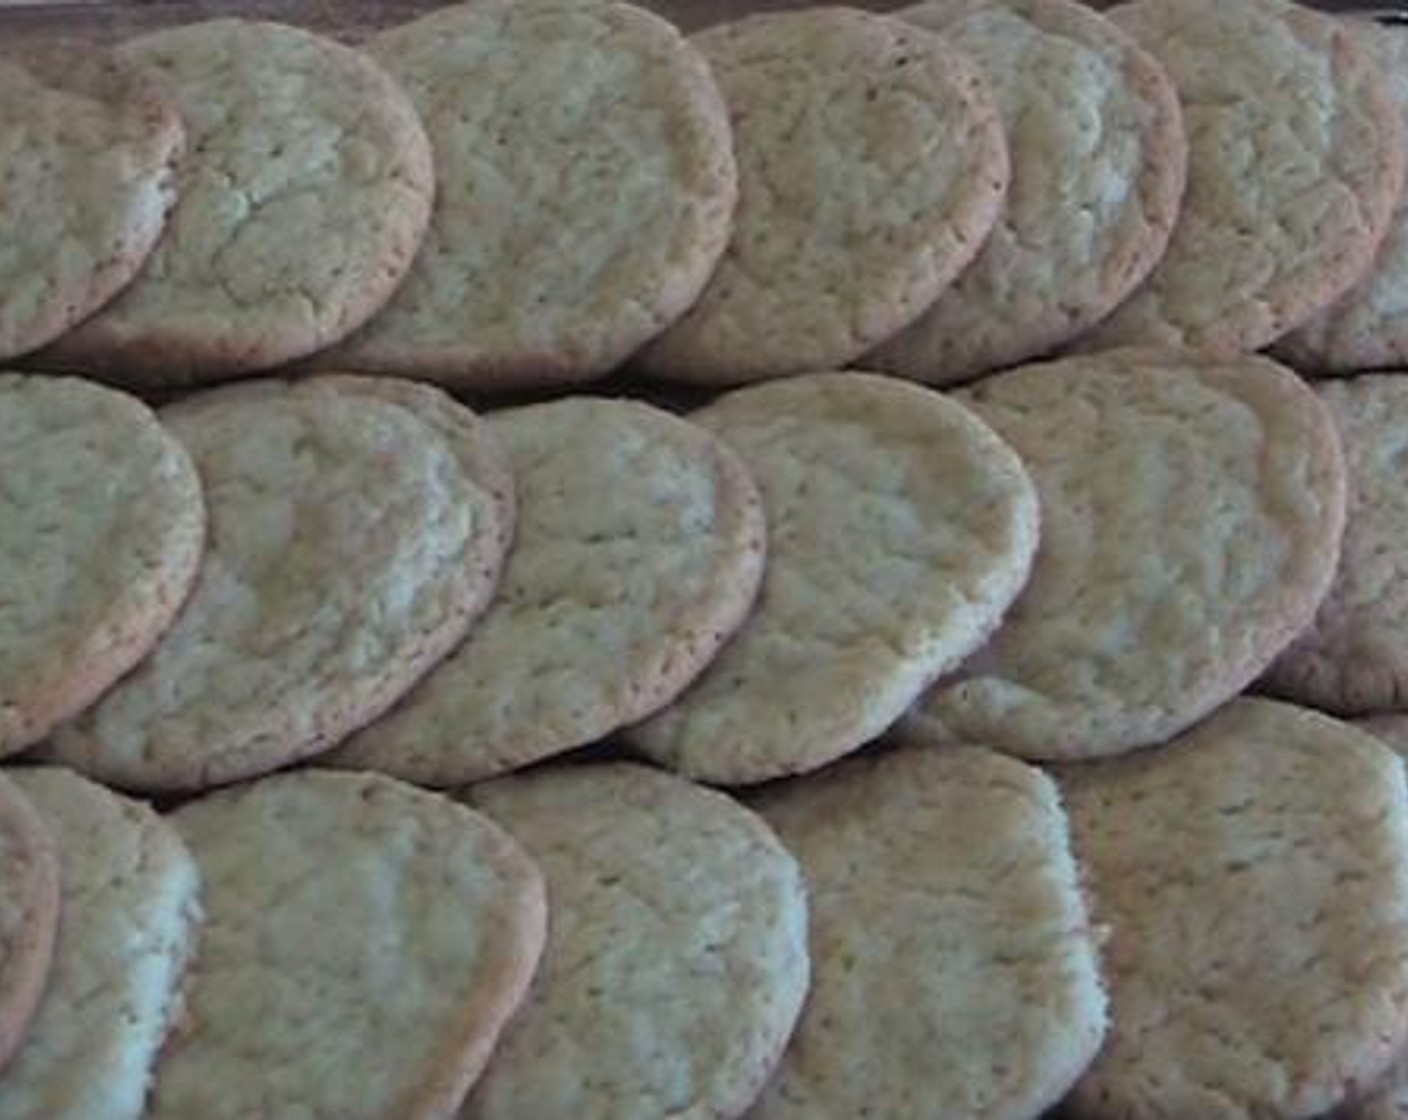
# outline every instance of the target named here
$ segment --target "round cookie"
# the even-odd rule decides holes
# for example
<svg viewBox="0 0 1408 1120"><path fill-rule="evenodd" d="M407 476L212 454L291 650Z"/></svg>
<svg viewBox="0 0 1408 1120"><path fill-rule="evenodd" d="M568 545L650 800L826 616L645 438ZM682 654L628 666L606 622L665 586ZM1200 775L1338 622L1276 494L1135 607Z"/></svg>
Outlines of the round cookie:
<svg viewBox="0 0 1408 1120"><path fill-rule="evenodd" d="M60 767L11 770L10 776L43 817L57 843L62 870L62 918L48 986L22 1047L0 1077L0 1120L139 1120L159 1049L178 1012L182 977L195 949L200 925L199 878L196 865L173 827L145 805L118 796Z"/></svg>
<svg viewBox="0 0 1408 1120"><path fill-rule="evenodd" d="M94 702L150 651L175 617L196 579L204 545L205 515L200 479L186 450L139 400L82 380L0 373L0 527L0 743L0 755L12 754L34 744Z"/></svg>
<svg viewBox="0 0 1408 1120"><path fill-rule="evenodd" d="M51 971L60 913L60 858L53 836L28 798L6 777L0 774L0 1073L9 1064L22 1044L43 995Z"/></svg>
<svg viewBox="0 0 1408 1120"><path fill-rule="evenodd" d="M141 276L116 301L37 359L47 364L93 371L129 385L148 387L197 383L273 367L326 347L352 332L384 304L407 272L430 219L435 180L430 145L410 100L395 82L364 54L312 33L275 23L222 19L157 31L124 44L121 55L154 71L186 117L190 149L178 176L179 197L166 231Z"/></svg>
<svg viewBox="0 0 1408 1120"><path fill-rule="evenodd" d="M545 940L546 903L541 874L516 842L485 818L450 800L374 775L304 771L217 793L177 810L172 819L197 859L204 882L205 928L189 986L186 1025L162 1055L149 1114L150 1120L243 1120L255 1116L336 1117L340 1120L441 1120L452 1116L527 990Z"/></svg>
<svg viewBox="0 0 1408 1120"><path fill-rule="evenodd" d="M779 1059L801 1010L809 979L806 890L798 864L759 818L724 796L645 767L617 764L552 768L475 787L467 793L472 803L513 832L542 865L553 904L552 925L542 967L529 996L460 1114L461 1120L528 1120L570 1116L577 1120L728 1120L747 1111Z"/></svg>
<svg viewBox="0 0 1408 1120"><path fill-rule="evenodd" d="M852 759L818 775L771 788L754 803L802 863L810 888L813 989L789 1051L749 1120L898 1120L938 1114L1000 1120L1030 1120L1058 1101L1095 1055L1106 1027L1105 998L1098 972L1096 935L1087 917L1056 786L1041 771L986 750L959 748L947 752L909 749Z"/></svg>
<svg viewBox="0 0 1408 1120"><path fill-rule="evenodd" d="M703 31L694 38L712 65L730 109L739 169L740 199L732 238L717 270L695 306L638 355L633 364L648 374L687 381L726 384L846 365L917 317L973 258L1000 215L1010 168L998 110L975 66L936 35L899 20L851 9L819 8L797 12L759 14Z"/></svg>
<svg viewBox="0 0 1408 1120"><path fill-rule="evenodd" d="M1276 353L1300 369L1320 373L1343 373L1408 364L1408 196L1401 198L1392 216L1390 227L1369 273L1334 304L1279 341ZM1367 20L1346 25L1349 36L1377 64L1388 83L1388 88L1400 120L1408 130L1408 27L1389 25Z"/></svg>
<svg viewBox="0 0 1408 1120"><path fill-rule="evenodd" d="M0 55L0 289L0 361L42 346L94 313L132 280L157 242L174 199L175 166L186 135L178 112L145 73L104 51L66 48Z"/></svg>
<svg viewBox="0 0 1408 1120"><path fill-rule="evenodd" d="M670 24L641 8L611 0L484 0L445 8L377 36L366 48L405 84L423 115L434 145L441 188L429 235L405 285L366 329L318 363L325 366L415 375L479 391L582 380L607 372L692 305L726 246L738 192L726 110L703 58Z"/></svg>
<svg viewBox="0 0 1408 1120"><path fill-rule="evenodd" d="M1134 0L1111 10L1110 17L1164 64L1179 90L1190 145L1187 190L1165 257L1136 294L1078 344L1085 350L1137 343L1205 350L1221 356L1260 349L1323 310L1365 274L1390 224L1404 177L1405 134L1384 77L1353 41L1345 22L1286 0Z"/></svg>
<svg viewBox="0 0 1408 1120"><path fill-rule="evenodd" d="M918 320L867 355L864 364L939 385L957 382L1046 353L1092 326L1122 302L1162 257L1177 215L1185 181L1187 146L1176 90L1159 64L1110 21L1073 0L932 0L900 13L905 19L936 31L980 64L991 82L1005 121L1013 173L1003 215L975 260Z"/></svg>
<svg viewBox="0 0 1408 1120"><path fill-rule="evenodd" d="M465 474L462 456L433 427L402 406L330 385L256 382L191 398L164 411L164 419L192 453L206 485L211 525L209 549L191 600L151 657L85 714L51 739L50 756L113 785L146 790L189 790L250 777L327 749L385 710L461 640L488 599L506 540L497 478L484 483Z"/></svg>
<svg viewBox="0 0 1408 1120"><path fill-rule="evenodd" d="M756 609L701 678L671 707L627 732L631 743L652 758L691 777L721 784L748 784L814 769L857 748L885 731L936 678L982 644L1026 581L1039 536L1037 495L1016 454L967 409L930 389L868 373L810 375L734 391L691 417L735 447L762 490L769 527L769 559Z"/></svg>
<svg viewBox="0 0 1408 1120"><path fill-rule="evenodd" d="M749 612L762 577L766 528L758 492L735 455L707 432L649 406L631 401L579 397L495 413L489 423L509 453L519 488L520 518L517 540L496 600L465 642L413 689L395 709L360 732L325 761L356 769L378 769L423 785L451 786L496 775L595 741L666 706L704 669Z"/></svg>
<svg viewBox="0 0 1408 1120"><path fill-rule="evenodd" d="M1333 578L1345 519L1346 469L1330 413L1298 376L1266 359L1248 356L1218 364L1142 351L1118 351L1023 368L985 381L959 396L1020 453L1042 498L1042 541L1028 586L987 646L926 696L903 723L904 737L927 743L958 741L987 744L1033 759L1090 759L1162 742L1203 717L1249 685L1312 619Z"/></svg>
<svg viewBox="0 0 1408 1120"><path fill-rule="evenodd" d="M1339 565L1331 589L1312 622L1271 666L1262 682L1264 689L1290 700L1344 715L1359 715L1408 707L1408 558L1403 543L1408 521L1408 375L1372 375L1346 381L1320 382L1316 393L1328 407L1339 428L1349 471L1348 515Z"/></svg>
<svg viewBox="0 0 1408 1120"><path fill-rule="evenodd" d="M1367 735L1313 712L1267 701L1241 699L1162 749L1094 765L1066 767L1061 776L1078 857L1085 871L1094 920L1110 930L1103 957L1113 1021L1103 1049L1068 1099L1066 1112L1081 1120L1216 1116L1306 1118L1319 1115L1381 1074L1408 1034L1408 789L1399 760Z"/></svg>

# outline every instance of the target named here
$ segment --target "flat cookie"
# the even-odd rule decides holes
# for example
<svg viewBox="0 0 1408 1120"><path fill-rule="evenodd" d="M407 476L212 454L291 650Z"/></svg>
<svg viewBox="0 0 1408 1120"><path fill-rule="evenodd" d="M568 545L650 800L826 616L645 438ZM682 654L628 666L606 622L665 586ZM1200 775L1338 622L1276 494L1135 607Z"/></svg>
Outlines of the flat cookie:
<svg viewBox="0 0 1408 1120"><path fill-rule="evenodd" d="M1343 373L1408 364L1408 195L1403 196L1393 214L1388 232L1368 273L1332 306L1278 342L1277 354L1300 369L1320 373ZM1347 24L1347 32L1387 78L1388 89L1400 120L1408 130L1408 28L1366 21Z"/></svg>
<svg viewBox="0 0 1408 1120"><path fill-rule="evenodd" d="M760 496L737 457L706 431L641 403L580 397L495 413L489 423L507 450L517 478L521 513L517 541L495 602L464 643L428 675L394 710L359 733L327 760L337 766L382 770L421 784L447 787L499 774L601 738L664 707L695 679L744 620L762 579L766 530Z"/></svg>
<svg viewBox="0 0 1408 1120"><path fill-rule="evenodd" d="M184 145L185 129L173 104L143 72L108 53L64 48L0 55L0 360L44 346L102 307L133 279L157 242L174 199L175 164Z"/></svg>
<svg viewBox="0 0 1408 1120"><path fill-rule="evenodd" d="M405 84L422 113L435 148L441 188L428 239L404 287L369 327L318 364L416 376L479 391L576 381L605 373L688 308L699 295L728 239L738 190L726 110L702 56L671 25L643 9L610 0L484 0L435 12L373 38L367 49Z"/></svg>
<svg viewBox="0 0 1408 1120"><path fill-rule="evenodd" d="M1104 1048L1068 1100L1066 1111L1074 1118L1271 1117L1299 1120L1320 1114L1381 1074L1408 1034L1408 790L1399 760L1364 733L1313 712L1267 701L1240 699L1163 749L1096 765L1067 767L1061 777L1078 855L1088 879L1094 918L1111 931L1103 956L1113 1021Z"/></svg>
<svg viewBox="0 0 1408 1120"><path fill-rule="evenodd" d="M516 842L485 818L448 799L378 776L305 771L223 791L181 808L172 819L199 861L207 919L189 990L187 1022L159 1062L149 1120L248 1120L252 1117L335 1117L340 1120L436 1120L451 1117L487 1059L501 1030L525 995L545 940L546 904L541 875Z"/></svg>
<svg viewBox="0 0 1408 1120"><path fill-rule="evenodd" d="M281 24L222 19L162 30L125 43L121 55L154 71L178 104L187 124L190 149L178 175L179 198L164 236L138 280L102 312L36 359L44 365L95 371L127 385L151 387L200 383L277 366L332 344L356 329L385 303L408 270L429 221L435 180L429 141L409 100L397 84L365 55L320 36Z"/></svg>
<svg viewBox="0 0 1408 1120"><path fill-rule="evenodd" d="M691 416L737 450L762 490L769 527L769 558L758 602L743 627L699 680L670 708L627 732L631 743L652 758L691 777L721 784L747 784L815 769L882 734L934 680L984 642L1027 579L1038 538L1038 508L1034 489L1015 453L969 411L942 395L913 384L865 373L814 374L737 391Z"/></svg>
<svg viewBox="0 0 1408 1120"><path fill-rule="evenodd" d="M1364 1086L1356 1086L1355 1098L1333 1113L1334 1120L1408 1120L1408 1048L1401 1050L1386 1073ZM1354 726L1373 735L1402 759L1408 759L1408 714L1394 713L1352 721Z"/></svg>
<svg viewBox="0 0 1408 1120"><path fill-rule="evenodd" d="M797 12L757 14L696 35L729 104L740 176L740 202L729 247L699 301L682 319L644 349L632 363L648 374L688 381L727 384L846 365L917 317L973 258L1000 214L1010 170L998 110L975 66L936 35L898 20L852 9L820 8Z"/></svg>
<svg viewBox="0 0 1408 1120"><path fill-rule="evenodd" d="M1055 784L1038 770L985 750L960 748L950 751L907 750L846 761L819 775L774 787L754 803L801 861L810 886L813 989L788 1054L749 1120L906 1120L921 1115L1031 1120L1059 1099L1095 1056L1105 1029L1105 997L1098 974L1095 937L1085 911Z"/></svg>
<svg viewBox="0 0 1408 1120"><path fill-rule="evenodd" d="M1285 0L1135 0L1112 9L1109 16L1164 64L1179 90L1190 146L1187 189L1166 255L1136 294L1078 344L1085 350L1135 343L1206 350L1220 356L1260 349L1330 305L1366 273L1388 228L1404 180L1405 134L1384 77L1354 42L1345 22Z"/></svg>
<svg viewBox="0 0 1408 1120"><path fill-rule="evenodd" d="M165 410L162 416L191 452L205 481L211 524L209 548L195 590L180 617L150 658L92 709L52 737L50 756L117 786L147 790L190 790L254 776L330 748L384 711L459 642L487 601L506 541L497 481L470 478L456 449L407 407L331 385L258 382L197 396Z"/></svg>
<svg viewBox="0 0 1408 1120"><path fill-rule="evenodd" d="M1262 683L1266 690L1290 700L1344 715L1359 715L1408 707L1408 551L1405 544L1408 522L1408 375L1377 375L1317 384L1317 394L1330 410L1341 433L1349 474L1348 514L1339 566L1329 593L1312 622L1270 668Z"/></svg>
<svg viewBox="0 0 1408 1120"><path fill-rule="evenodd" d="M1330 413L1297 376L1272 362L1249 355L1220 364L1129 350L1026 367L987 380L959 396L1020 453L1042 497L1042 541L1029 584L987 647L922 700L901 727L905 737L925 743L960 741L987 744L1033 759L1092 759L1162 742L1201 719L1249 685L1311 620L1333 579L1345 517L1345 464Z"/></svg>
<svg viewBox="0 0 1408 1120"><path fill-rule="evenodd" d="M1161 66L1113 23L1072 0L930 0L899 15L938 32L980 64L992 83L1007 131L1012 175L1003 215L975 260L917 321L867 355L864 364L935 384L950 384L1047 353L1095 324L1123 301L1162 257L1176 218L1185 182L1187 148L1176 91Z"/></svg>
<svg viewBox="0 0 1408 1120"><path fill-rule="evenodd" d="M460 1115L461 1120L661 1120L729 1120L747 1111L778 1061L802 1007L809 976L806 893L799 867L761 820L724 796L645 767L619 764L554 768L473 787L469 800L515 834L542 864L553 903L552 927L541 970L526 1001Z"/></svg>
<svg viewBox="0 0 1408 1120"><path fill-rule="evenodd" d="M0 1120L139 1120L159 1048L177 1015L184 970L195 949L200 924L198 871L175 829L144 804L117 796L65 769L47 767L11 770L9 775L41 814L57 843L62 870L62 917L48 987L22 1047L0 1077Z"/></svg>
<svg viewBox="0 0 1408 1120"><path fill-rule="evenodd" d="M61 871L59 854L52 834L28 798L9 778L0 775L0 1072L11 1062L24 1040L42 998L51 972L59 920Z"/></svg>
<svg viewBox="0 0 1408 1120"><path fill-rule="evenodd" d="M186 450L139 400L82 380L0 373L0 628L0 755L11 754L37 743L59 725L88 707L150 651L173 620L195 582L204 544L205 512L200 480Z"/></svg>

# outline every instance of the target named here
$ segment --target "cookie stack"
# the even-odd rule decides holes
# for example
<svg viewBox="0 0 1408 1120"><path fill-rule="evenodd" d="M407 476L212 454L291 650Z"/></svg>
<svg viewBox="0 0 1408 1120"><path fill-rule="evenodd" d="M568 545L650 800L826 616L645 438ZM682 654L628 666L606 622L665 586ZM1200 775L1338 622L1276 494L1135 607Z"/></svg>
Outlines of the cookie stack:
<svg viewBox="0 0 1408 1120"><path fill-rule="evenodd" d="M687 37L659 16L614 0L476 0L388 29L356 48L290 26L233 19L178 26L104 50L38 49L0 59L0 359L0 551L0 1120L888 1119L1408 1116L1408 585L1400 533L1408 518L1408 302L1408 34L1272 0L1132 0L1103 15L1068 0L933 0L893 16L835 7L749 17Z"/></svg>

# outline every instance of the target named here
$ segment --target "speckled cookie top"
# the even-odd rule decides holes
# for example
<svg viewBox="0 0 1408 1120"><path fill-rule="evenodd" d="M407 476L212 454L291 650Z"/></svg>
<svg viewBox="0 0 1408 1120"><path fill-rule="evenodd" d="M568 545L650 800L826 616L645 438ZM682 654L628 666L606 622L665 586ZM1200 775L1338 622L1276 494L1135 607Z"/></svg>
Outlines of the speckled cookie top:
<svg viewBox="0 0 1408 1120"><path fill-rule="evenodd" d="M159 1049L175 1016L184 970L196 947L200 921L199 876L195 863L173 827L144 804L121 797L61 767L14 768L9 774L42 816L57 842L62 870L62 920L48 986L23 1047L0 1075L0 1119L18 1120L139 1120Z"/></svg>
<svg viewBox="0 0 1408 1120"><path fill-rule="evenodd" d="M982 66L1001 111L1011 156L1012 178L1002 215L976 259L918 320L866 356L865 364L937 384L956 382L1048 352L1098 321L1124 299L1161 257L1174 223L1185 182L1187 147L1176 90L1158 63L1109 20L1070 0L932 0L899 13L907 20L936 31Z"/></svg>
<svg viewBox="0 0 1408 1120"><path fill-rule="evenodd" d="M907 750L849 760L821 773L771 787L752 801L802 863L810 888L814 981L807 1007L778 1073L751 1115L759 1120L842 1120L859 1116L913 1116L942 1100L945 1115L1028 1120L1059 1099L1097 1051L1105 1029L1105 998L1098 975L1095 935L1085 912L1060 801L1052 781L1033 767L985 750L959 748L951 751Z"/></svg>
<svg viewBox="0 0 1408 1120"><path fill-rule="evenodd" d="M1408 376L1372 375L1349 380L1319 383L1317 391L1338 424L1348 464L1349 489L1348 514L1340 562L1329 594L1312 623L1268 671L1266 687L1289 699L1349 716L1408 707L1408 567L1408 492Z"/></svg>
<svg viewBox="0 0 1408 1120"><path fill-rule="evenodd" d="M487 819L457 803L375 775L309 771L265 780L184 806L172 819L197 860L204 880L205 926L189 989L186 1023L161 1058L150 1114L153 1120L246 1120L254 1116L297 1116L304 1120L438 1120L451 1117L527 988L544 941L546 908L541 875L517 843Z"/></svg>
<svg viewBox="0 0 1408 1120"><path fill-rule="evenodd" d="M461 1114L462 1120L521 1120L525 1117L573 1117L577 1120L724 1120L744 1114L780 1058L809 986L806 891L799 866L760 819L725 796L645 767L617 764L555 768L473 787L468 799L517 836L543 867L553 905L553 923L542 969L526 1002Z"/></svg>
<svg viewBox="0 0 1408 1120"><path fill-rule="evenodd" d="M1179 1116L1317 1116L1381 1074L1408 1033L1408 794L1400 761L1366 734L1312 712L1266 701L1238 700L1166 748L1101 764L1064 768L1061 778L1079 858L1087 871L1093 917L1111 932L1103 954L1113 1023L1104 1048L1068 1103L1073 1117L1134 1120Z"/></svg>
<svg viewBox="0 0 1408 1120"><path fill-rule="evenodd" d="M593 741L659 710L699 674L748 613L762 578L766 529L760 495L736 456L702 428L640 403L581 397L494 413L489 422L511 459L519 490L521 524L496 600L462 646L436 668L389 714L366 728L330 758L335 765L381 769L421 783L448 786L481 779Z"/></svg>
<svg viewBox="0 0 1408 1120"><path fill-rule="evenodd" d="M1211 365L1137 350L1026 367L982 382L960 397L1017 449L1035 482L1042 501L1042 539L1030 581L988 646L928 695L906 720L905 732L920 741L957 740L997 746L1034 759L1086 758L1161 742L1201 718L1249 685L1311 619L1334 574L1345 517L1345 467L1333 419L1311 390L1289 370L1255 356Z"/></svg>
<svg viewBox="0 0 1408 1120"><path fill-rule="evenodd" d="M1222 354L1260 349L1328 305L1364 275L1385 232L1402 186L1405 152L1404 129L1383 77L1340 20L1283 0L1136 0L1113 9L1111 17L1164 64L1178 87L1190 144L1187 190L1166 256L1138 292L1080 344L1087 349L1130 343L1187 346Z"/></svg>
<svg viewBox="0 0 1408 1120"><path fill-rule="evenodd" d="M934 679L982 643L1024 583L1036 545L1038 512L1035 491L1015 453L969 410L929 389L868 373L815 374L737 390L691 416L737 450L762 491L769 528L769 560L754 612L715 662L673 706L627 733L633 744L657 760L690 776L722 784L743 784L808 771L857 748L886 729Z"/></svg>
<svg viewBox="0 0 1408 1120"><path fill-rule="evenodd" d="M429 221L434 182L430 145L407 95L365 55L310 32L278 24L224 18L155 32L124 44L123 57L151 69L177 103L188 127L188 150L178 177L179 198L164 236L139 279L104 312L67 337L46 359L108 372L126 383L179 384L263 369L306 355L345 336L381 306L408 269Z"/></svg>
<svg viewBox="0 0 1408 1120"><path fill-rule="evenodd" d="M0 360L46 344L102 306L133 279L157 241L174 198L175 163L181 152L186 131L174 104L142 70L106 52L60 48L36 51L31 45L21 53L0 56Z"/></svg>
<svg viewBox="0 0 1408 1120"><path fill-rule="evenodd" d="M326 360L337 367L408 372L477 390L576 380L606 372L686 309L695 299L727 242L738 186L725 107L702 56L670 24L641 8L609 0L486 0L433 13L374 38L367 48L405 84L426 122L435 150L441 190L427 241L404 287L368 328Z"/></svg>
<svg viewBox="0 0 1408 1120"><path fill-rule="evenodd" d="M188 452L139 400L82 380L0 373L0 587L0 753L11 753L35 743L91 703L148 651L171 623L196 578L205 536L205 512L200 481Z"/></svg>
<svg viewBox="0 0 1408 1120"><path fill-rule="evenodd" d="M203 474L211 522L209 548L195 589L180 617L149 659L90 711L55 735L51 753L76 768L124 787L189 790L251 776L328 748L382 711L462 638L484 596L482 549L501 549L494 495L466 475L452 448L413 413L391 402L326 386L260 382L190 398L162 413Z"/></svg>
<svg viewBox="0 0 1408 1120"><path fill-rule="evenodd" d="M973 257L999 215L1008 178L1008 157L996 106L974 64L930 32L889 17L835 7L756 15L704 31L694 38L710 61L730 108L739 168L740 200L730 247L696 306L636 358L651 373L693 381L726 384L845 365L916 317Z"/></svg>

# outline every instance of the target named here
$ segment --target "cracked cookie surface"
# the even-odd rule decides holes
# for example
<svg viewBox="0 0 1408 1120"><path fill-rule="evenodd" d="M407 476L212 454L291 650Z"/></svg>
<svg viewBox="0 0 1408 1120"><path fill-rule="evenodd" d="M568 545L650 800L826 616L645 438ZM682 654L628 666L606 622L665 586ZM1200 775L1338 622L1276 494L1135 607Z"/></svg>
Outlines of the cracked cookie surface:
<svg viewBox="0 0 1408 1120"><path fill-rule="evenodd" d="M386 709L461 639L488 598L487 585L505 544L496 482L470 477L452 445L410 409L370 394L317 382L256 382L199 395L163 410L163 418L194 457L205 484L210 520L210 543L194 591L177 621L150 657L89 711L57 732L46 749L52 756L116 786L149 790L194 789L250 777L325 750Z"/></svg>
<svg viewBox="0 0 1408 1120"><path fill-rule="evenodd" d="M1251 355L1219 364L1127 350L1023 367L956 394L1018 451L1037 486L1042 504L1042 538L1030 581L987 646L926 696L903 721L902 734L918 742L967 741L1038 759L1083 759L1158 744L1192 724L1251 684L1311 619L1333 580L1345 518L1346 470L1333 419L1311 389L1288 369Z"/></svg>
<svg viewBox="0 0 1408 1120"><path fill-rule="evenodd" d="M1135 0L1115 7L1108 15L1164 64L1178 88L1190 146L1186 195L1165 256L1136 294L1077 344L1082 350L1132 344L1184 347L1225 355L1260 349L1322 310L1363 276L1388 228L1404 178L1405 135L1386 81L1341 20L1285 0Z"/></svg>
<svg viewBox="0 0 1408 1120"><path fill-rule="evenodd" d="M627 731L629 742L652 758L691 777L721 784L746 784L815 769L885 732L926 687L984 641L1025 582L1038 539L1036 492L1015 453L970 411L930 389L870 373L813 374L738 390L690 416L736 450L760 487L769 529L768 561L757 603L738 633L691 688L661 713Z"/></svg>
<svg viewBox="0 0 1408 1120"><path fill-rule="evenodd" d="M695 306L639 354L633 362L650 374L719 385L844 366L914 319L971 260L998 218L1008 179L1008 160L998 110L975 65L931 32L891 18L842 7L758 15L703 31L693 38L710 62L729 106L739 167L740 199L732 237L717 270Z"/></svg>
<svg viewBox="0 0 1408 1120"><path fill-rule="evenodd" d="M865 356L864 364L934 384L953 383L1048 352L1093 325L1124 300L1162 256L1177 215L1185 181L1187 150L1177 92L1160 65L1111 21L1070 0L931 0L898 13L902 18L938 32L983 68L1001 111L1011 157L1011 180L1001 217L976 258L915 322Z"/></svg>
<svg viewBox="0 0 1408 1120"><path fill-rule="evenodd" d="M139 1120L158 1051L179 1010L181 980L197 943L200 920L197 866L173 827L144 804L123 798L63 768L38 767L13 769L9 775L43 818L57 845L61 867L62 918L48 984L23 1045L0 1076L0 1119L18 1120Z"/></svg>
<svg viewBox="0 0 1408 1120"><path fill-rule="evenodd" d="M427 240L405 285L367 328L318 364L339 368L406 373L477 391L577 381L606 373L693 304L727 242L738 186L725 107L703 58L670 24L639 7L606 0L482 0L441 10L377 36L366 47L405 84L427 123L442 185Z"/></svg>
<svg viewBox="0 0 1408 1120"><path fill-rule="evenodd" d="M772 1082L749 1116L758 1120L842 1120L866 1115L880 1120L933 1114L933 1102L942 1101L942 1115L1002 1120L1029 1120L1057 1101L1094 1056L1105 1030L1105 998L1098 972L1095 935L1085 911L1064 815L1054 783L1037 769L983 749L907 749L842 761L834 768L765 790L751 802L800 861L809 886L814 984L794 1038Z"/></svg>
<svg viewBox="0 0 1408 1120"><path fill-rule="evenodd" d="M134 279L158 240L175 197L175 168L186 132L174 103L143 70L105 51L76 51L70 47L43 50L28 46L21 52L0 56L0 360L43 346L98 310Z"/></svg>
<svg viewBox="0 0 1408 1120"><path fill-rule="evenodd" d="M1404 1041L1408 1016L1408 791L1399 759L1368 735L1320 714L1269 701L1241 699L1160 750L1092 765L1063 767L1060 776L1078 857L1087 872L1093 918L1110 929L1103 956L1112 1023L1104 1048L1068 1100L1068 1113L1083 1120L1271 1116L1294 1120L1319 1115L1381 1074Z"/></svg>
<svg viewBox="0 0 1408 1120"><path fill-rule="evenodd" d="M171 818L197 860L202 876L206 920L188 991L186 1022L160 1060L149 1116L154 1120L228 1120L295 1115L304 1120L442 1120L452 1116L526 991L545 941L546 903L541 874L519 845L491 821L455 802L376 775L308 771L264 779L181 807Z"/></svg>
<svg viewBox="0 0 1408 1120"><path fill-rule="evenodd" d="M546 769L471 787L466 798L517 836L544 870L554 916L540 975L461 1114L462 1120L507 1120L571 1116L581 1120L726 1120L744 1114L781 1056L808 989L806 889L796 862L759 818L724 795L643 766L609 764Z"/></svg>
<svg viewBox="0 0 1408 1120"><path fill-rule="evenodd" d="M507 453L518 482L520 515L517 537L494 602L466 640L385 716L365 728L326 760L337 766L379 769L422 784L451 786L492 776L599 739L662 708L695 679L747 616L762 577L766 532L760 495L737 457L708 432L642 403L581 397L497 412L487 422Z"/></svg>
<svg viewBox="0 0 1408 1120"><path fill-rule="evenodd" d="M435 182L430 145L413 106L398 84L366 55L318 35L274 23L221 19L152 33L124 44L121 55L150 70L176 102L187 124L187 151L178 173L178 199L164 234L137 281L104 310L39 357L46 363L98 372L125 384L151 387L200 383L293 361L345 337L383 305L409 269L429 221Z"/></svg>
<svg viewBox="0 0 1408 1120"><path fill-rule="evenodd" d="M37 743L64 721L75 717L146 656L173 621L195 582L203 553L206 519L201 483L188 452L136 398L78 379L0 373L0 604L0 754L11 754Z"/></svg>

